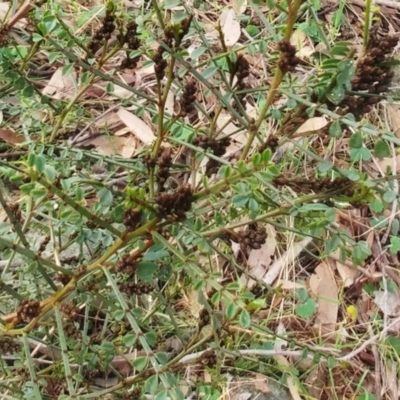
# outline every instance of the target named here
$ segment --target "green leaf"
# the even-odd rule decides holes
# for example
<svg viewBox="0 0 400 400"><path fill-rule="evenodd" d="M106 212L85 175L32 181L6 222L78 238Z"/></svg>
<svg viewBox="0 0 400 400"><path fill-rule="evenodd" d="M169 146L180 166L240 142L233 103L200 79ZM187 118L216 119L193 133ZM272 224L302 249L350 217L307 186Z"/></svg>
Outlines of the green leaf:
<svg viewBox="0 0 400 400"><path fill-rule="evenodd" d="M246 309L242 309L242 310L239 317L239 323L241 327L245 329L249 328L249 327L251 323L251 318L249 313Z"/></svg>
<svg viewBox="0 0 400 400"><path fill-rule="evenodd" d="M145 385L145 391L153 395L156 393L158 386L158 375L153 375L146 380Z"/></svg>
<svg viewBox="0 0 400 400"><path fill-rule="evenodd" d="M262 158L260 153L256 153L253 157L252 162L254 166L255 166L259 165L262 161Z"/></svg>
<svg viewBox="0 0 400 400"><path fill-rule="evenodd" d="M315 312L317 307L316 303L313 299L309 298L302 304L300 304L295 307L295 313L301 318L308 318L312 317Z"/></svg>
<svg viewBox="0 0 400 400"><path fill-rule="evenodd" d="M395 192L390 190L387 190L383 195L383 200L388 203L392 203L396 198L397 196Z"/></svg>
<svg viewBox="0 0 400 400"><path fill-rule="evenodd" d="M132 365L140 372L144 370L147 366L148 362L148 358L146 357L138 357L132 361Z"/></svg>
<svg viewBox="0 0 400 400"><path fill-rule="evenodd" d="M326 241L325 242L325 251L328 255L333 252L339 247L341 240L339 236L338 235L334 235Z"/></svg>
<svg viewBox="0 0 400 400"><path fill-rule="evenodd" d="M237 207L242 207L246 205L249 200L249 195L245 194L237 194L232 197L232 203Z"/></svg>
<svg viewBox="0 0 400 400"><path fill-rule="evenodd" d="M391 254L397 254L400 250L400 238L396 236L392 236L390 240L390 245L389 250Z"/></svg>
<svg viewBox="0 0 400 400"><path fill-rule="evenodd" d="M328 161L324 161L319 165L318 170L321 172L327 172L331 170L333 168L334 164L332 162Z"/></svg>
<svg viewBox="0 0 400 400"><path fill-rule="evenodd" d="M247 310L252 311L257 311L266 307L266 301L267 300L259 298L261 299L256 299L250 302L247 306Z"/></svg>
<svg viewBox="0 0 400 400"><path fill-rule="evenodd" d="M73 68L73 64L71 63L66 65L62 68L62 76L69 76L71 73Z"/></svg>
<svg viewBox="0 0 400 400"><path fill-rule="evenodd" d="M399 356L400 354L400 339L394 336L389 336L386 340L386 341L395 351Z"/></svg>
<svg viewBox="0 0 400 400"><path fill-rule="evenodd" d="M329 130L329 135L332 137L336 138L340 138L342 135L342 129L339 121L335 121L330 125Z"/></svg>
<svg viewBox="0 0 400 400"><path fill-rule="evenodd" d="M249 25L245 28L248 34L253 37L257 36L260 32L259 28L257 26L251 25Z"/></svg>
<svg viewBox="0 0 400 400"><path fill-rule="evenodd" d="M123 219L123 215L125 208L123 204L119 204L121 205L118 205L113 209L111 213L111 217L113 221L118 223L122 223Z"/></svg>
<svg viewBox="0 0 400 400"><path fill-rule="evenodd" d="M155 355L158 361L161 365L166 365L168 362L168 357L167 353L163 352L159 352L155 354Z"/></svg>
<svg viewBox="0 0 400 400"><path fill-rule="evenodd" d="M374 155L379 158L382 158L389 157L391 154L390 148L388 144L385 140L380 140L376 142L374 148Z"/></svg>
<svg viewBox="0 0 400 400"><path fill-rule="evenodd" d="M349 144L351 148L361 148L363 144L362 133L360 132L356 132L351 136L349 140Z"/></svg>
<svg viewBox="0 0 400 400"><path fill-rule="evenodd" d="M152 246L146 253L143 258L143 261L157 261L169 256L169 253L164 249L159 249L160 246L158 245L156 246Z"/></svg>
<svg viewBox="0 0 400 400"><path fill-rule="evenodd" d="M97 196L101 205L105 207L108 207L112 205L113 201L113 196L112 192L108 189L107 188L103 188L98 192Z"/></svg>
<svg viewBox="0 0 400 400"><path fill-rule="evenodd" d="M131 347L136 341L137 340L137 336L134 334L131 333L126 335L123 338L124 345L127 347Z"/></svg>
<svg viewBox="0 0 400 400"><path fill-rule="evenodd" d="M196 60L207 51L207 48L203 46L201 46L197 48L190 54L192 60Z"/></svg>
<svg viewBox="0 0 400 400"><path fill-rule="evenodd" d="M249 210L254 212L258 211L259 207L259 206L256 200L252 198L251 197L248 203L248 208Z"/></svg>
<svg viewBox="0 0 400 400"><path fill-rule="evenodd" d="M226 284L225 290L238 291L240 288L240 286L238 282L232 282L227 285Z"/></svg>
<svg viewBox="0 0 400 400"><path fill-rule="evenodd" d="M152 274L158 269L158 265L156 263L147 261L142 261L137 264L137 277L141 280L148 281L152 278Z"/></svg>
<svg viewBox="0 0 400 400"><path fill-rule="evenodd" d="M358 396L357 400L376 400L376 396L369 392L367 392Z"/></svg>
<svg viewBox="0 0 400 400"><path fill-rule="evenodd" d="M168 398L168 391L164 390L160 391L154 398L154 400L167 400Z"/></svg>
<svg viewBox="0 0 400 400"><path fill-rule="evenodd" d="M363 261L367 259L371 254L371 250L366 241L360 241L358 242L357 242L353 249L352 254L354 259L358 261Z"/></svg>
<svg viewBox="0 0 400 400"><path fill-rule="evenodd" d="M233 319L236 315L238 310L238 306L234 303L230 303L226 309L225 311L225 315L230 319Z"/></svg>
<svg viewBox="0 0 400 400"><path fill-rule="evenodd" d="M150 331L146 333L145 334L144 336L146 340L150 347L153 347L155 344L157 340L157 336L154 332Z"/></svg>
<svg viewBox="0 0 400 400"><path fill-rule="evenodd" d="M171 9L179 5L181 5L181 0L165 0L164 5L165 9Z"/></svg>
<svg viewBox="0 0 400 400"><path fill-rule="evenodd" d="M214 67L210 67L203 71L202 74L203 78L207 80L213 76L214 74L218 69L219 68L212 66Z"/></svg>

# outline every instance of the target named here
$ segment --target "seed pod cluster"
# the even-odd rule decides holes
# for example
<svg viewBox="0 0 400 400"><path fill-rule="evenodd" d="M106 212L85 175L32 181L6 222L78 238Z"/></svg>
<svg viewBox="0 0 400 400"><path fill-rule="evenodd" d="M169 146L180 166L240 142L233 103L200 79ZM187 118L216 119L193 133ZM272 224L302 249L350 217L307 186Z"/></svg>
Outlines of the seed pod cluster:
<svg viewBox="0 0 400 400"><path fill-rule="evenodd" d="M139 387L137 387L132 390L126 392L121 395L120 399L123 400L139 400L142 396L142 389Z"/></svg>
<svg viewBox="0 0 400 400"><path fill-rule="evenodd" d="M120 290L126 293L128 297L131 297L135 295L149 294L150 293L155 290L155 285L148 282L147 282L140 281L136 283L134 282L127 282L120 285Z"/></svg>
<svg viewBox="0 0 400 400"><path fill-rule="evenodd" d="M200 361L203 366L212 367L216 365L217 361L216 355L214 350L208 350L201 354Z"/></svg>
<svg viewBox="0 0 400 400"><path fill-rule="evenodd" d="M180 111L179 115L180 117L184 117L193 112L196 110L195 107L194 103L196 99L196 95L197 91L196 83L193 81L189 81L186 85L180 100Z"/></svg>
<svg viewBox="0 0 400 400"><path fill-rule="evenodd" d="M166 149L162 148L161 151L160 155L157 161L158 169L157 168L156 179L157 183L159 187L159 190L162 191L167 180L170 175L170 169L172 165L172 157L170 152L169 149Z"/></svg>
<svg viewBox="0 0 400 400"><path fill-rule="evenodd" d="M245 231L243 231L238 234L238 241L243 252L247 253L247 247L250 247L252 249L260 249L262 245L266 242L267 235L265 227L260 226L256 224L249 224Z"/></svg>
<svg viewBox="0 0 400 400"><path fill-rule="evenodd" d="M137 31L138 25L134 21L130 21L127 26L125 35L121 39L122 44L127 44L130 51L139 49L141 44L140 40L137 35ZM137 56L133 58L129 58L129 51L126 52L126 57L121 63L120 69L131 68L135 68L141 56Z"/></svg>
<svg viewBox="0 0 400 400"><path fill-rule="evenodd" d="M177 188L173 193L160 193L156 199L156 202L159 206L159 210L162 217L172 221L183 221L185 218L185 213L190 210L192 204L193 198L192 190L190 186L186 185L182 185Z"/></svg>
<svg viewBox="0 0 400 400"><path fill-rule="evenodd" d="M198 327L200 331L202 328L210 323L210 316L208 310L205 308L203 308L200 312L199 316L199 320Z"/></svg>
<svg viewBox="0 0 400 400"><path fill-rule="evenodd" d="M231 141L230 137L225 137L218 140L209 137L205 135L199 135L195 138L194 138L192 143L196 146L200 147L206 150L210 149L212 153L216 156L221 156L225 154L226 148L230 145ZM206 165L206 175L209 176L217 172L221 164L217 161L213 159L209 159Z"/></svg>
<svg viewBox="0 0 400 400"><path fill-rule="evenodd" d="M296 48L288 40L284 39L278 43L278 49L281 53L281 56L278 62L278 65L280 69L284 74L288 72L294 72L296 67L301 61L296 55Z"/></svg>
<svg viewBox="0 0 400 400"><path fill-rule="evenodd" d="M68 321L64 324L63 328L65 335L71 338L78 339L79 339L82 337L82 333L81 332L75 324L74 321L70 320L72 321Z"/></svg>
<svg viewBox="0 0 400 400"><path fill-rule="evenodd" d="M356 75L351 82L352 91L360 91L374 95L381 94L387 92L394 75L390 67L379 65L390 58L399 40L398 36L390 35L383 37L378 37L378 29L379 25L375 25L371 30L370 34L369 43L365 55L357 61ZM339 105L341 109L341 114L352 113L359 120L363 115L370 112L373 106L381 101L380 97L374 96L365 96L347 95Z"/></svg>
<svg viewBox="0 0 400 400"><path fill-rule="evenodd" d="M171 48L175 47L179 47L184 36L188 33L193 16L193 14L183 20L180 24L179 30L177 30L175 25L169 25L165 27L163 40L167 46ZM158 81L162 80L164 76L166 68L168 64L163 56L165 49L160 45L157 50L152 59L155 64L154 68L156 77Z"/></svg>
<svg viewBox="0 0 400 400"><path fill-rule="evenodd" d="M266 141L262 144L259 147L257 151L260 153L269 148L273 154L276 151L279 146L279 140L278 136L274 135L270 135Z"/></svg>
<svg viewBox="0 0 400 400"><path fill-rule="evenodd" d="M111 38L111 35L114 31L116 27L114 23L115 18L112 12L111 13L108 9L103 20L103 24L97 31L88 45L88 49L93 55L102 47L103 43Z"/></svg>
<svg viewBox="0 0 400 400"><path fill-rule="evenodd" d="M236 75L237 81L235 87L238 91L244 90L247 86L245 80L250 74L250 67L249 63L245 57L241 54L239 54L233 68L232 74ZM246 99L245 101L246 94L242 93L236 95L239 101L244 108L246 105ZM239 109L237 102L234 99L233 106L235 109Z"/></svg>
<svg viewBox="0 0 400 400"><path fill-rule="evenodd" d="M130 232L135 231L133 230L137 229L141 222L142 212L141 210L133 208L128 208L130 209L125 209L123 213L123 223L125 226L127 231Z"/></svg>
<svg viewBox="0 0 400 400"><path fill-rule="evenodd" d="M43 240L40 245L39 249L38 250L38 255L41 255L46 249L47 245L50 241L50 237L48 234Z"/></svg>
<svg viewBox="0 0 400 400"><path fill-rule="evenodd" d="M55 275L54 279L59 282L64 286L69 282L71 278L67 275L60 272L59 272Z"/></svg>
<svg viewBox="0 0 400 400"><path fill-rule="evenodd" d="M60 305L60 310L63 314L64 319L67 321L76 321L80 315L80 311L78 307L72 302L68 302Z"/></svg>
<svg viewBox="0 0 400 400"><path fill-rule="evenodd" d="M16 311L18 324L19 323L24 322L29 323L29 322L40 314L40 302L36 300L32 299L27 299L29 300L23 300L20 304Z"/></svg>
<svg viewBox="0 0 400 400"><path fill-rule="evenodd" d="M122 272L131 275L135 273L137 269L137 264L140 260L132 254L126 253L120 260L115 263L115 267L114 267L116 272Z"/></svg>
<svg viewBox="0 0 400 400"><path fill-rule="evenodd" d="M273 184L277 186L286 186L290 187L297 192L304 193L309 193L313 191L317 193L326 192L333 190L342 190L341 194L345 195L350 196L354 193L354 186L352 182L348 178L344 177L339 177L333 180L328 177L321 178L308 178L300 177L290 178L290 179L283 176L280 176L273 179Z"/></svg>
<svg viewBox="0 0 400 400"><path fill-rule="evenodd" d="M18 352L20 349L20 344L12 339L11 337L5 336L1 336L0 339L0 353L3 354L12 354Z"/></svg>
<svg viewBox="0 0 400 400"><path fill-rule="evenodd" d="M86 273L87 269L87 266L83 264L78 266L74 273L74 277L79 278Z"/></svg>
<svg viewBox="0 0 400 400"><path fill-rule="evenodd" d="M20 209L19 208L19 204L17 203L11 203L9 204L8 205L9 209L10 209L14 216L17 221L20 222L22 221L22 213Z"/></svg>

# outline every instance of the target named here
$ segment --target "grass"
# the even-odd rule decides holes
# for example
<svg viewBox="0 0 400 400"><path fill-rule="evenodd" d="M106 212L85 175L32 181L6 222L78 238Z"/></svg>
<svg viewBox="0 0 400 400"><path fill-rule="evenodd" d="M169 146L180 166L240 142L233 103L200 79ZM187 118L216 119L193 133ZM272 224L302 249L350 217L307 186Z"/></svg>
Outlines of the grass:
<svg viewBox="0 0 400 400"><path fill-rule="evenodd" d="M282 388L294 399L396 399L400 343L397 337L400 280L397 271L399 246L397 138L390 123L390 104L398 100L392 91L398 38L385 32L384 16L367 1L364 24L349 40L339 37L349 27L350 11L342 1L328 18L317 1L237 2L230 7L218 2L195 1L191 7L177 0L124 4L114 1L62 4L51 2L17 6L4 19L0 57L0 204L1 287L0 307L1 391L3 399L83 399L98 398L135 399L151 395L158 399L213 398L239 395L234 384L245 382L259 392Z"/></svg>

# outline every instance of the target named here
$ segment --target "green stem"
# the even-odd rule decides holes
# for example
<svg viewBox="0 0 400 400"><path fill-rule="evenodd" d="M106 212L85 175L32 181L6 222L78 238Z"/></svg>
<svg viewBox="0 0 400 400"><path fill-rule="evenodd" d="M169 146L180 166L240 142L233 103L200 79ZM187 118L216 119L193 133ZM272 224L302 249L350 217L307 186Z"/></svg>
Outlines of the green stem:
<svg viewBox="0 0 400 400"><path fill-rule="evenodd" d="M89 82L81 87L73 98L69 103L64 109L59 117L55 126L52 131L52 132L48 141L48 143L52 143L55 139L59 130L64 123L64 121L67 116L74 106L75 104L78 100L86 91L89 88L93 81L95 77L96 76L92 75L89 78Z"/></svg>
<svg viewBox="0 0 400 400"><path fill-rule="evenodd" d="M254 140L261 125L272 103L275 98L276 93L281 83L284 76L285 75L278 65L275 72L274 78L267 96L266 100L258 118L255 124L251 125L249 131L249 138L246 144L240 159L245 161L251 148ZM293 2L288 5L289 9L285 32L284 36L284 40L289 41L292 35L293 29L302 0L293 0Z"/></svg>
<svg viewBox="0 0 400 400"><path fill-rule="evenodd" d="M369 34L371 26L371 21L372 11L371 9L373 4L373 0L366 0L365 7L365 18L363 31L364 35L363 40L363 47L364 51L367 49L369 41Z"/></svg>

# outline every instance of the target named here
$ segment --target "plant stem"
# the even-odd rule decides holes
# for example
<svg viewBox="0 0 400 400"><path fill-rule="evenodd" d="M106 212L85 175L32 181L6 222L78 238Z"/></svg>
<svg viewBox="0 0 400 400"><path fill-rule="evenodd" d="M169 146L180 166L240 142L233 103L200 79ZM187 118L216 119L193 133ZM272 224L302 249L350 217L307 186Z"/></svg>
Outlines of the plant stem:
<svg viewBox="0 0 400 400"><path fill-rule="evenodd" d="M249 138L246 143L245 147L241 156L240 160L245 160L252 146L253 142L260 127L267 113L270 106L275 98L276 93L282 81L284 74L282 70L277 65L273 81L270 88L264 105L257 120L254 124L249 126ZM293 29L302 0L293 0L293 2L289 2L288 9L289 7L288 17L285 30L284 39L289 41L292 35Z"/></svg>

